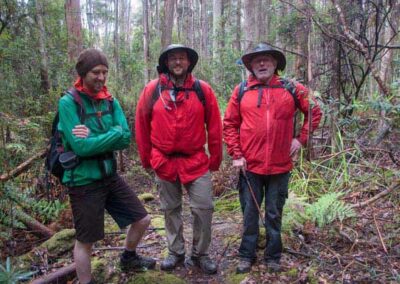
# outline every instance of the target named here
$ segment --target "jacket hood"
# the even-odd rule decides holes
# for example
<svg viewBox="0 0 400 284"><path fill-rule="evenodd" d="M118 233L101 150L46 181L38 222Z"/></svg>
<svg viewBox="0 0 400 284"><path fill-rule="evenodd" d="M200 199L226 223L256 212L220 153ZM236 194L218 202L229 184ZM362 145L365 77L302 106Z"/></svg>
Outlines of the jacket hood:
<svg viewBox="0 0 400 284"><path fill-rule="evenodd" d="M191 73L198 61L198 56L197 52L193 49L181 44L172 44L168 46L167 46L162 52L159 57L159 64L157 68L158 73L168 73L169 71L167 66L165 62L167 58L168 52L175 50L183 50L187 52L190 63L190 65L188 69L188 73Z"/></svg>

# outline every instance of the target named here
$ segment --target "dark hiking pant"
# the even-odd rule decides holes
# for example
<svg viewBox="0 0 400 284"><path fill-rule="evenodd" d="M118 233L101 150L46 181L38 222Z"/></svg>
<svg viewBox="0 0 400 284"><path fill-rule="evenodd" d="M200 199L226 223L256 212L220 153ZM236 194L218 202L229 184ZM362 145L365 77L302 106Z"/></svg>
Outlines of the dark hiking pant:
<svg viewBox="0 0 400 284"><path fill-rule="evenodd" d="M264 258L266 262L279 262L281 257L282 250L281 229L283 207L288 196L288 184L291 173L286 173L274 175L260 175L248 172L246 174L260 208L265 194L265 217L267 244L265 249ZM256 250L259 233L259 213L255 204L247 183L241 172L239 182L239 194L241 206L243 214L243 230L242 241L239 250L239 258L253 262L256 258Z"/></svg>

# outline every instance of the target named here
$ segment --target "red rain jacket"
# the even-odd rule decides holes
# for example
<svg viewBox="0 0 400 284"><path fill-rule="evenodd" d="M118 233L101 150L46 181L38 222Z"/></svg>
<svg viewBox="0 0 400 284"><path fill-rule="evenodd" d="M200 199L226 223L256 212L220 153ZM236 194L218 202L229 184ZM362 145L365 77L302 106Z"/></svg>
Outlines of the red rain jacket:
<svg viewBox="0 0 400 284"><path fill-rule="evenodd" d="M205 107L200 100L194 90L178 92L175 104L172 100L168 89L162 91L159 97L152 108L152 100L153 92L157 84L158 78L148 83L142 92L137 106L135 126L136 130L136 140L143 168L153 168L161 179L173 182L178 178L184 184L194 180L203 175L209 170L214 171L218 170L222 159L222 123L217 101L213 91L207 83L201 81L201 85L205 98ZM173 88L173 84L167 75L163 74L159 78L161 86ZM182 88L193 89L195 78L189 73ZM207 141L210 157L206 154L205 147Z"/></svg>
<svg viewBox="0 0 400 284"><path fill-rule="evenodd" d="M223 125L224 140L227 145L228 153L235 159L245 157L247 164L247 169L251 172L258 174L265 175L284 173L290 171L293 167L292 161L290 155L290 148L293 137L293 119L295 114L296 108L294 100L291 94L285 88L262 88L262 94L260 107L257 107L259 93L258 89L251 89L245 92L239 105L238 101L239 85L234 89L225 114ZM304 113L304 119L300 134L297 138L303 146L307 143L308 133L308 110L309 106L308 95L308 90L303 85L296 83L296 94L300 104L300 111ZM311 125L313 130L317 127L321 119L322 114L318 105L315 100L312 110L312 121ZM249 88L262 84L252 75L250 75L247 82L247 87ZM281 85L278 75L274 75L270 81L269 86Z"/></svg>

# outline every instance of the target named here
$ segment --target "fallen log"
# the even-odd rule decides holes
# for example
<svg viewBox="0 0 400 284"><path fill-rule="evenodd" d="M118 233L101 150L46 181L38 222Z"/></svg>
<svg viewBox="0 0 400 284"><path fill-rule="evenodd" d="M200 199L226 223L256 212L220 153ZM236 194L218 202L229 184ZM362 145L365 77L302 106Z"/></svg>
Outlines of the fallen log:
<svg viewBox="0 0 400 284"><path fill-rule="evenodd" d="M55 232L32 217L26 213L19 209L15 208L13 208L13 213L14 217L20 221L29 228L38 233L48 238L52 237L55 233Z"/></svg>
<svg viewBox="0 0 400 284"><path fill-rule="evenodd" d="M0 176L0 181L3 182L4 182L19 175L20 174L30 168L35 160L43 158L46 154L47 150L47 148L40 151L36 154L16 167L16 168L6 173L5 173Z"/></svg>
<svg viewBox="0 0 400 284"><path fill-rule="evenodd" d="M43 276L43 277L33 280L30 284L40 284L61 283L67 283L67 281L76 276L76 267L75 263L73 263L69 265L61 268L49 274Z"/></svg>

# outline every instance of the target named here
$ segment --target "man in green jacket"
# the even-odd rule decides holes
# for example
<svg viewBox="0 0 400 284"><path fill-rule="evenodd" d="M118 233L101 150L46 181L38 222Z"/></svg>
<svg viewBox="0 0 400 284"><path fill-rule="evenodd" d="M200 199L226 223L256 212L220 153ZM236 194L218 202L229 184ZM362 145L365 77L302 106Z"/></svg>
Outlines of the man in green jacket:
<svg viewBox="0 0 400 284"><path fill-rule="evenodd" d="M91 275L90 257L93 243L104 238L104 210L105 208L121 228L129 226L125 242L125 251L121 254L120 262L123 270L131 269L138 270L154 268L156 263L154 259L138 255L135 250L150 222L150 217L135 194L126 183L116 172L116 161L113 152L128 147L131 139L131 134L125 116L117 99L113 98L105 86L108 69L108 62L106 56L100 51L96 49L86 49L79 56L76 68L79 77L74 85L74 90L60 99L59 104L59 121L58 128L61 134L65 152L69 157L69 165L76 163L72 168L66 169L62 181L67 185L73 214L76 233L76 241L74 251L77 275L81 284L95 283Z"/></svg>

